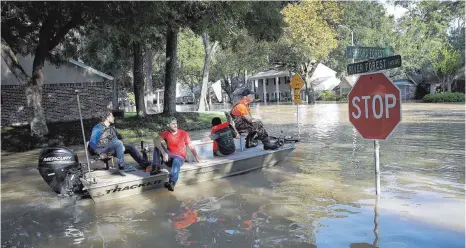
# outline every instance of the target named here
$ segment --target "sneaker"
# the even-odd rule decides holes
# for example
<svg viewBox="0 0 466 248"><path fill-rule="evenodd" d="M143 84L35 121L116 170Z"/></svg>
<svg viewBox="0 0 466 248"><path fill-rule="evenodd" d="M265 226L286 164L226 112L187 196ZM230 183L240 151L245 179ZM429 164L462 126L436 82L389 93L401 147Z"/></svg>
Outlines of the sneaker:
<svg viewBox="0 0 466 248"><path fill-rule="evenodd" d="M175 183L173 182L166 182L164 185L164 187L168 189L170 191L174 191Z"/></svg>

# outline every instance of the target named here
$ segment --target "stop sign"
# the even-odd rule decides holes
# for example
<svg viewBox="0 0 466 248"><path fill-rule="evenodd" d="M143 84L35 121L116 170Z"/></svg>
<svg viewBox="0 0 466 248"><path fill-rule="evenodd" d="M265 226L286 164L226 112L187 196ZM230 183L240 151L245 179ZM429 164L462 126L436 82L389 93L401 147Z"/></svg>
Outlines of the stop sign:
<svg viewBox="0 0 466 248"><path fill-rule="evenodd" d="M382 73L361 75L355 84L348 96L349 114L350 121L358 131L364 139L375 140L383 140L387 138L401 120L401 99L399 89Z"/></svg>

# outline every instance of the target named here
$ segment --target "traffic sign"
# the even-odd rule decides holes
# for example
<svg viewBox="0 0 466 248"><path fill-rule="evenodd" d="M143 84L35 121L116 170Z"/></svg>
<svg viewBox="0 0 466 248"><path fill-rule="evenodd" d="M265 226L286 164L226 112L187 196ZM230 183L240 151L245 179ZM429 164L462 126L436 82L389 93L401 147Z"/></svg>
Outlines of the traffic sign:
<svg viewBox="0 0 466 248"><path fill-rule="evenodd" d="M293 92L294 94L293 95L294 103L297 104L301 103L300 93L300 89L298 88L294 88L294 92Z"/></svg>
<svg viewBox="0 0 466 248"><path fill-rule="evenodd" d="M304 82L302 78L301 78L299 74L295 74L292 78L290 82L290 87L296 89L300 89L304 86Z"/></svg>
<svg viewBox="0 0 466 248"><path fill-rule="evenodd" d="M401 67L402 64L400 55L395 55L397 56L393 56L381 58L378 59L365 61L347 65L347 74L350 75L364 73L368 72L388 69L392 68Z"/></svg>
<svg viewBox="0 0 466 248"><path fill-rule="evenodd" d="M368 47L348 46L347 47L346 54L347 58L349 58L359 60L364 60L372 58L377 58L390 56L393 54L393 50L390 48Z"/></svg>
<svg viewBox="0 0 466 248"><path fill-rule="evenodd" d="M384 73L375 73L369 74L361 75L348 95L349 111L349 117L350 121L364 139L375 140L385 140L395 128L401 120L401 98L400 91Z"/></svg>

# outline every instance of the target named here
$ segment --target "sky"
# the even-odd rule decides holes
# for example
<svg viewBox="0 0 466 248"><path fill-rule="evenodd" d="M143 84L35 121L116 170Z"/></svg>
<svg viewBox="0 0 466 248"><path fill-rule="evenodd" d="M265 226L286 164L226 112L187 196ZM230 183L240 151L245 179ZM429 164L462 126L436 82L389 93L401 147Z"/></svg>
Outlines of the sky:
<svg viewBox="0 0 466 248"><path fill-rule="evenodd" d="M395 17L395 19L397 19L403 16L407 10L408 9L399 6L395 6L391 4L388 4L387 1L381 0L378 1L381 2L385 8L386 10L386 14L389 15L394 15Z"/></svg>

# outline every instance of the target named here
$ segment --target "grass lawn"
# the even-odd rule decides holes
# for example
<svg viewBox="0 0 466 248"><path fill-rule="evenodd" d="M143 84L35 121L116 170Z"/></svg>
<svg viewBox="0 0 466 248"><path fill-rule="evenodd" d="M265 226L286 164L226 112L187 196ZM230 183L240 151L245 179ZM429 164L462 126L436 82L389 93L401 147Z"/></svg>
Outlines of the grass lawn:
<svg viewBox="0 0 466 248"><path fill-rule="evenodd" d="M30 126L14 127L5 127L1 129L1 140L2 144L1 148L2 152L19 152L39 148L48 143L54 141L61 141L65 146L82 144L83 142L81 127L79 120L71 122L48 123L49 133L45 139L41 140L35 137L30 136ZM149 115L142 118L138 118L135 113L125 113L124 119L117 119L115 125L119 133L125 138L149 137L157 135L161 131L166 130L166 124L169 117L161 114ZM206 129L211 128L211 119L214 117L220 117L224 122L226 119L223 113L215 112L206 112L202 113L194 112L181 112L174 115L177 118L179 127L187 131ZM86 138L87 141L89 139L92 127L100 121L98 120L83 120Z"/></svg>

